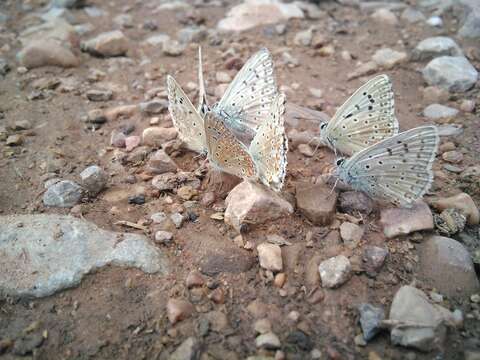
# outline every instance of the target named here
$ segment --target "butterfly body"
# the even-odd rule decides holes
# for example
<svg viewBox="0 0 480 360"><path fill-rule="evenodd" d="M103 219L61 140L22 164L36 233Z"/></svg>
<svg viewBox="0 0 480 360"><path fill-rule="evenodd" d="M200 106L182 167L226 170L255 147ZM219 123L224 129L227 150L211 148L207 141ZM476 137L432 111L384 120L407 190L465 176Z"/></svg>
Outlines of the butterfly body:
<svg viewBox="0 0 480 360"><path fill-rule="evenodd" d="M433 126L423 126L406 131L395 136L381 141L355 154L348 159L338 159L337 164L336 176L341 180L355 189L366 193L373 198L379 198L388 200L397 205L409 205L424 195L430 187L433 179L432 165L436 155L439 140L437 128Z"/></svg>
<svg viewBox="0 0 480 360"><path fill-rule="evenodd" d="M359 88L337 111L329 122L320 124L320 141L325 145L337 152L337 151L346 155L351 155L386 138L396 135L399 127L394 112L394 101L391 81L389 79L387 75L381 75L372 79Z"/></svg>

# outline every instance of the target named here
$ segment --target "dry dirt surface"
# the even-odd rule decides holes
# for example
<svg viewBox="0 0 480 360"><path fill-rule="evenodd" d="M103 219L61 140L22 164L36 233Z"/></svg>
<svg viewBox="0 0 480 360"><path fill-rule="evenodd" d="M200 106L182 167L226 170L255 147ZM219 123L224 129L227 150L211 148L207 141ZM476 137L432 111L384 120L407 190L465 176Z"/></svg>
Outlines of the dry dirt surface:
<svg viewBox="0 0 480 360"><path fill-rule="evenodd" d="M480 163L479 86L473 69L468 78L460 80L465 89L445 89L444 84L428 84L422 72L431 59L446 55L461 56L472 68L480 69L480 37L465 36L461 30L471 15L480 23L480 10L471 2L425 1L323 1L295 3L303 18L284 18L274 4L263 6L261 20L278 18L277 22L239 31L219 31L218 24L239 1L214 0L144 1L19 1L3 0L0 9L0 216L41 213L73 216L118 233L132 232L145 236L169 262L169 271L157 273L113 264L94 269L77 284L42 298L0 291L0 359L186 359L478 359L480 355L480 291L477 278L480 259L478 216ZM397 214L389 224L380 221L386 208L350 191L354 204L349 207L342 189L332 211L318 204L327 220L318 220L297 204L301 192L313 184L324 190L317 179L333 165L334 155L329 149L307 144L318 132L318 121L287 114L286 128L290 140L287 179L280 195L295 208L293 214L243 227L241 235L223 220L226 193L237 183L226 177L219 188L217 174L198 171L204 159L182 148L172 128L165 88L167 74L173 75L195 104L197 100L197 48L201 44L209 103L216 102L246 59L263 46L273 54L277 82L290 104L311 109L328 118L363 83L376 74L387 73L393 83L397 116L402 130L426 124L437 124L444 134L434 167L435 181L418 213ZM408 293L412 315L419 309L448 312L438 325L414 324L413 337L398 345L392 323L415 320L391 315L392 301L401 287L411 285L426 294L423 300ZM69 207L46 206L46 187L59 179L82 183L80 173L90 165L98 165L108 176L106 187L97 194L83 192ZM319 279L318 264L342 254L350 265L334 289ZM372 320L377 334L369 340L359 322L361 304L367 303L384 310L386 322ZM270 242L281 246L281 269L260 267L257 245ZM436 234L453 238L466 260L459 265L452 250L441 254L429 245ZM418 42L436 36L450 37L458 45L441 50L415 52ZM183 174L189 181L158 189L154 177L164 171ZM89 50L87 41L114 29L123 33L99 50ZM0 237L0 286L13 271L3 261L8 250L1 243L14 240ZM459 210L459 224L437 220L444 208ZM386 238L383 227L406 226L407 234ZM398 51L374 62L376 51L387 48ZM374 245L386 256L376 262L368 255ZM153 156L160 147L165 151L156 170ZM447 109L424 111L431 104L443 104ZM152 220L151 215L163 212L168 219ZM448 202L442 209L433 205L438 199ZM267 246L267 257L278 255ZM448 199L462 192L460 200ZM433 25L437 15L442 24ZM46 31L38 25L50 24Z"/></svg>

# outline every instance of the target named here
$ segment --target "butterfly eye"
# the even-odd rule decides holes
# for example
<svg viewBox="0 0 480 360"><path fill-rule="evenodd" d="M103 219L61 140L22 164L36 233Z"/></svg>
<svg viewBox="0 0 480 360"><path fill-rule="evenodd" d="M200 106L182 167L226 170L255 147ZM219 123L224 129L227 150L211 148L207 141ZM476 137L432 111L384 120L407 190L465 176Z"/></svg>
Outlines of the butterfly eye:
<svg viewBox="0 0 480 360"><path fill-rule="evenodd" d="M340 166L344 163L345 159L341 158L337 160L336 163L337 166Z"/></svg>
<svg viewBox="0 0 480 360"><path fill-rule="evenodd" d="M320 129L322 130L326 128L327 124L328 123L323 123L320 125Z"/></svg>

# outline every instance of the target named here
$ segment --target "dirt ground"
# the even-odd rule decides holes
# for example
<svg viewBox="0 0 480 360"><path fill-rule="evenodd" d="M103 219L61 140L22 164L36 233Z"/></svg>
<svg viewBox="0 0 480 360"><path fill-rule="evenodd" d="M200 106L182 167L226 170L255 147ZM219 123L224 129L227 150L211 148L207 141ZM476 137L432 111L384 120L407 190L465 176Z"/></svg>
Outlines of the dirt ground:
<svg viewBox="0 0 480 360"><path fill-rule="evenodd" d="M338 230L326 228L333 234L313 239L313 247L307 247L305 238L310 229L322 233L297 212L289 218L249 229L243 238L255 245L264 241L267 234L278 233L294 245L286 252L287 280L282 292L266 278L253 251L239 248L233 242L237 232L223 223L209 217L225 204L219 198L215 208L199 205L192 210L199 217L174 231L174 244L161 247L171 260L172 272L169 276L148 275L138 270L112 267L87 276L78 287L41 299L0 298L0 339L17 339L29 325L48 333L42 345L26 356L37 359L167 359L170 353L190 335L201 340L203 352L201 359L242 359L257 354L252 312L266 313L280 339L287 359L309 359L311 347L291 335L300 327L314 347L322 351L324 359L376 359L374 352L382 359L463 359L464 344L480 337L478 320L466 318L463 329L451 331L442 349L427 354L391 345L388 332L383 332L364 347L356 346L353 340L359 332L357 305L363 302L388 306L399 287L415 281L417 286L427 291L433 287L417 273L417 245L406 238L386 239L378 225L378 211L364 220L368 229L360 245L351 251L338 242ZM95 28L85 38L114 28L112 17L126 11L133 17L134 27L121 30L133 41L127 60L98 58L77 51L82 63L74 68L43 67L18 74L15 56L20 44L9 38L10 48L1 50L13 69L0 82L0 125L8 125L19 119L31 121L33 129L24 131L25 143L14 148L0 142L0 214L37 213L69 213L69 209L47 208L41 203L46 174L54 172L60 178L77 179L80 171L90 164L98 164L111 175L108 189L93 199L85 199L81 206L81 216L103 228L118 231L138 231L113 224L120 219L135 222L149 219L152 213L181 206L182 200L171 193L173 205L164 201L166 194L158 194L147 180L142 180L143 164L120 164L110 143L111 131L133 124L137 136L149 125L150 116L136 115L106 122L98 131L89 130L81 118L88 110L142 102L148 89L165 86L166 74L172 74L185 89L187 82L196 82L197 44L190 44L180 57L168 57L158 48L141 44L152 32L141 26L148 21L156 23L158 30L173 36L185 26L184 19L173 10L152 14L145 2L88 0L89 4L106 11L109 16L89 18L81 9L72 10L79 23L90 22ZM221 54L233 47L244 61L259 48L266 45L273 54L278 85L288 85L288 101L322 110L330 115L367 77L351 80L346 79L358 60L367 61L378 47L396 47L400 41L409 50L426 37L440 34L453 36L458 23L450 13L445 15L443 29L404 23L396 27L379 25L358 9L331 2L322 2L321 7L328 15L320 20L288 20L286 35L271 34L272 25L236 34L221 34L221 45L211 46L206 39L202 43L209 98L213 99L216 71L226 71L233 76L237 70L227 70ZM378 275L372 279L360 271L338 290L323 289L324 300L317 303L309 301L310 288L304 286L304 266L315 254L324 259L341 253L359 259L365 244L385 246L390 250L387 261ZM424 84L420 71L424 64L408 61L386 72L391 77L395 93L396 111L402 131L429 122L419 114L430 103L421 95ZM288 173L283 195L293 197L296 182L311 182L334 157L329 150L322 148L310 159L294 148L288 155ZM478 164L480 130L477 114L462 114L457 119L465 128L463 135L452 139L464 152L463 167ZM22 10L22 1L1 1L0 10L12 17L3 29L3 41L27 27L32 13L41 9L42 1L31 1L32 10ZM336 48L333 55L321 56L317 50L292 44L294 35L314 24ZM91 103L84 96L86 89L97 87L86 79L92 68L107 72L104 81L119 87L112 101ZM48 90L43 99L29 100L33 80L42 79L78 79L78 86L72 91ZM178 296L189 299L197 309L191 317L172 326L167 319L165 308L167 299ZM220 259L220 272L206 276L209 284L199 289L186 289L186 275L216 257ZM207 28L213 28L235 1L219 6L198 6L189 21L202 21ZM215 309L226 314L229 323L220 331L201 331L204 314ZM465 187L453 172L445 178L436 179L432 194L447 195ZM189 152L178 152L174 160L183 171L194 171L202 161ZM463 94L450 96L452 106L464 99L480 100L478 87ZM288 67L279 59L286 46L299 61L300 66ZM214 288L222 288L225 298L224 304L215 304L208 296ZM462 301L448 300L448 305L468 313L471 305L467 297ZM141 191L147 196L145 205L129 205L127 198ZM317 124L300 121L298 130L316 131ZM160 115L160 126L172 126L168 111ZM287 315L294 310L299 312L301 325L293 322ZM323 89L322 99L312 97L309 87ZM0 346L0 358L13 359L17 356L8 350L3 354ZM355 60L344 60L340 54L345 49ZM463 49L473 48L476 43L461 41ZM479 204L480 192L468 192ZM471 62L479 69L480 58L472 57ZM478 228L468 228L467 232L478 235ZM139 64L147 57L152 63Z"/></svg>

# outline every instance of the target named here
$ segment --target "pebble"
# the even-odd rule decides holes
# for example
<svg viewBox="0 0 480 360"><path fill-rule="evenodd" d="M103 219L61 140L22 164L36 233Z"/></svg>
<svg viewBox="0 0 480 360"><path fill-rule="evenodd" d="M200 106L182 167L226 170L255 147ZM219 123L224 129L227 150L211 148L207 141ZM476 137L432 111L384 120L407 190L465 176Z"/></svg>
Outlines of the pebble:
<svg viewBox="0 0 480 360"><path fill-rule="evenodd" d="M32 124L27 120L19 120L15 121L12 127L12 128L14 131L23 130L28 130L32 128Z"/></svg>
<svg viewBox="0 0 480 360"><path fill-rule="evenodd" d="M172 299L174 298L168 300L166 308L168 320L169 320L171 324L176 324L176 323L185 319L189 317L193 314L194 309L193 305L189 302L185 300L181 299Z"/></svg>
<svg viewBox="0 0 480 360"><path fill-rule="evenodd" d="M194 337L189 337L179 345L176 349L168 358L170 360L194 360L200 358L201 349L201 345L198 340Z"/></svg>
<svg viewBox="0 0 480 360"><path fill-rule="evenodd" d="M280 348L281 344L279 338L272 332L266 332L268 333L260 334L256 339L256 347L258 348L262 348L270 350L274 350Z"/></svg>
<svg viewBox="0 0 480 360"><path fill-rule="evenodd" d="M442 36L438 36L436 37L432 37L422 40L415 48L412 53L412 59L420 61L430 60L436 57L447 55L452 56L462 56L463 52L457 43L452 39L448 37Z"/></svg>
<svg viewBox="0 0 480 360"><path fill-rule="evenodd" d="M24 141L24 137L22 135L18 134L12 134L14 135L9 135L6 140L6 145L11 146L17 146L22 145Z"/></svg>
<svg viewBox="0 0 480 360"><path fill-rule="evenodd" d="M263 318L256 321L255 320L254 327L255 332L259 334L263 334L271 332L272 328L271 322L267 318Z"/></svg>
<svg viewBox="0 0 480 360"><path fill-rule="evenodd" d="M332 288L336 288L348 281L351 275L351 266L350 262L346 256L340 255L328 259L321 262L318 268L323 287Z"/></svg>
<svg viewBox="0 0 480 360"><path fill-rule="evenodd" d="M67 68L79 66L80 62L79 59L74 55L70 49L61 45L57 41L50 39L45 39L41 40L34 40L27 44L17 55L17 59L22 67L30 69L46 66L55 66Z"/></svg>
<svg viewBox="0 0 480 360"><path fill-rule="evenodd" d="M110 144L115 147L120 148L124 148L126 145L126 137L124 133L116 130L113 130L110 139Z"/></svg>
<svg viewBox="0 0 480 360"><path fill-rule="evenodd" d="M104 101L108 101L112 99L113 97L113 92L110 90L95 89L91 89L86 92L86 97L91 101L97 102Z"/></svg>
<svg viewBox="0 0 480 360"><path fill-rule="evenodd" d="M196 26L191 26L180 30L177 35L180 43L184 44L188 44L194 42L194 43L198 43L206 39L208 34L207 29L203 26L198 26L194 25Z"/></svg>
<svg viewBox="0 0 480 360"><path fill-rule="evenodd" d="M224 292L221 288L217 288L213 290L209 296L209 297L214 303L219 304L224 304L225 300L225 296Z"/></svg>
<svg viewBox="0 0 480 360"><path fill-rule="evenodd" d="M107 122L107 118L104 111L101 109L93 109L87 112L87 122L95 124L103 124Z"/></svg>
<svg viewBox="0 0 480 360"><path fill-rule="evenodd" d="M461 163L463 160L463 155L461 152L454 150L452 151L447 151L442 154L442 159L448 162L456 164Z"/></svg>
<svg viewBox="0 0 480 360"><path fill-rule="evenodd" d="M425 80L429 85L433 85L441 87L451 92L465 92L474 86L478 78L478 72L465 57L453 56L441 56L430 61L423 70L422 73Z"/></svg>
<svg viewBox="0 0 480 360"><path fill-rule="evenodd" d="M61 207L68 208L72 207L78 203L81 199L83 195L83 190L81 186L72 181L66 180L62 180L51 185L46 191L43 196L43 201L44 205L54 207Z"/></svg>
<svg viewBox="0 0 480 360"><path fill-rule="evenodd" d="M151 215L150 218L155 224L163 224L167 219L167 215L163 212L158 212Z"/></svg>
<svg viewBox="0 0 480 360"><path fill-rule="evenodd" d="M467 221L469 225L475 225L480 223L480 212L478 208L472 198L468 194L464 193L460 193L450 197L437 198L429 200L429 204L434 208L439 211L445 210L449 208L454 208L462 211L467 217Z"/></svg>
<svg viewBox="0 0 480 360"><path fill-rule="evenodd" d="M170 215L170 218L174 224L177 229L181 227L183 223L184 219L183 215L177 212Z"/></svg>
<svg viewBox="0 0 480 360"><path fill-rule="evenodd" d="M132 135L134 136L129 136L125 138L125 147L127 152L129 152L133 150L139 146L141 142L141 140L140 136Z"/></svg>
<svg viewBox="0 0 480 360"><path fill-rule="evenodd" d="M432 104L428 106L423 110L423 115L428 118L431 119L452 118L456 116L459 112L458 110L450 107L439 104Z"/></svg>
<svg viewBox="0 0 480 360"><path fill-rule="evenodd" d="M474 100L470 100L466 99L464 101L463 99L460 105L460 110L466 113L474 113L475 111L476 103Z"/></svg>
<svg viewBox="0 0 480 360"><path fill-rule="evenodd" d="M297 185L296 196L297 207L303 215L316 225L327 225L331 223L335 214L337 199L337 192L331 192L331 188L325 184L317 184L313 185L301 184Z"/></svg>
<svg viewBox="0 0 480 360"><path fill-rule="evenodd" d="M296 34L294 38L294 44L298 46L302 46L309 47L312 42L313 32L312 28L307 30L301 31Z"/></svg>
<svg viewBox="0 0 480 360"><path fill-rule="evenodd" d="M343 241L346 245L352 247L356 247L362 238L364 233L364 229L360 226L353 223L347 222L345 222L340 225L340 234Z"/></svg>
<svg viewBox="0 0 480 360"><path fill-rule="evenodd" d="M176 172L177 166L173 160L167 155L163 149L161 149L154 152L150 157L148 161L148 171L154 174L161 174L169 172Z"/></svg>
<svg viewBox="0 0 480 360"><path fill-rule="evenodd" d="M83 42L80 45L82 50L89 53L93 55L107 57L121 56L126 54L129 49L129 42L128 38L124 35L122 31L118 30L102 33L97 36L96 37Z"/></svg>
<svg viewBox="0 0 480 360"><path fill-rule="evenodd" d="M158 46L162 46L163 48L163 44L167 41L170 40L170 36L166 34L162 33L161 33L150 36L145 41L146 44L157 47Z"/></svg>
<svg viewBox="0 0 480 360"><path fill-rule="evenodd" d="M442 88L434 86L428 86L422 89L422 94L425 101L429 103L439 103L448 101L450 97L450 95L448 91Z"/></svg>
<svg viewBox="0 0 480 360"><path fill-rule="evenodd" d="M155 242L161 244L165 244L165 245L169 244L172 240L173 239L173 235L172 233L167 231L160 230L155 232Z"/></svg>
<svg viewBox="0 0 480 360"><path fill-rule="evenodd" d="M216 79L217 83L228 83L228 84L232 81L232 77L226 72L218 71L220 72L216 72Z"/></svg>
<svg viewBox="0 0 480 360"><path fill-rule="evenodd" d="M339 207L343 212L351 214L358 212L368 215L373 212L373 200L366 195L362 192L354 191L346 191L340 193L339 198Z"/></svg>
<svg viewBox="0 0 480 360"><path fill-rule="evenodd" d="M393 26L398 24L398 20L396 15L391 11L390 10L385 8L382 8L377 10L372 13L371 18L377 22Z"/></svg>
<svg viewBox="0 0 480 360"><path fill-rule="evenodd" d="M367 303L362 303L358 308L360 315L360 319L359 319L363 334L363 338L365 341L369 341L375 337L379 333L381 329L381 323L385 318L385 313L383 309L372 305Z"/></svg>
<svg viewBox="0 0 480 360"><path fill-rule="evenodd" d="M294 345L294 346L299 348L304 351L308 351L312 350L313 346L313 343L310 337L304 332L300 330L294 330L288 334L286 341L290 344Z"/></svg>
<svg viewBox="0 0 480 360"><path fill-rule="evenodd" d="M145 196L144 194L137 194L128 197L128 203L131 204L137 205L141 205L145 204L146 201Z"/></svg>
<svg viewBox="0 0 480 360"><path fill-rule="evenodd" d="M258 244L257 248L260 265L264 269L276 272L282 271L283 267L282 254L280 246L275 244L267 243L263 243L259 245Z"/></svg>
<svg viewBox="0 0 480 360"><path fill-rule="evenodd" d="M433 217L429 207L424 201L419 201L410 208L385 208L381 210L380 217L380 223L383 227L383 232L387 238L393 238L400 235L406 235L416 231L425 230L431 230L434 228Z"/></svg>
<svg viewBox="0 0 480 360"><path fill-rule="evenodd" d="M284 285L286 281L287 277L285 273L279 273L275 275L274 282L273 282L276 287L278 288L282 288Z"/></svg>
<svg viewBox="0 0 480 360"><path fill-rule="evenodd" d="M428 18L426 22L429 25L433 27L442 27L443 25L443 20L438 16L433 16L429 18Z"/></svg>
<svg viewBox="0 0 480 360"><path fill-rule="evenodd" d="M101 168L97 165L92 165L83 170L80 174L81 184L91 195L95 196L106 187L108 182L109 178L108 174Z"/></svg>
<svg viewBox="0 0 480 360"><path fill-rule="evenodd" d="M407 55L405 52L401 52L388 48L383 48L376 51L372 58L373 62L374 62L379 66L385 69L391 69L395 66L406 61L407 59Z"/></svg>
<svg viewBox="0 0 480 360"><path fill-rule="evenodd" d="M175 128L153 127L148 127L143 131L142 136L142 143L149 146L156 147L160 147L166 142L175 139L177 136L177 132Z"/></svg>
<svg viewBox="0 0 480 360"><path fill-rule="evenodd" d="M298 149L301 154L307 157L310 157L314 156L314 150L307 144L300 144L299 146L298 144Z"/></svg>
<svg viewBox="0 0 480 360"><path fill-rule="evenodd" d="M416 9L409 7L403 11L401 15L401 19L406 21L410 23L415 23L422 22L426 20L426 18L422 12Z"/></svg>
<svg viewBox="0 0 480 360"><path fill-rule="evenodd" d="M364 248L362 259L364 263L364 268L367 274L368 275L374 277L377 273L382 267L388 254L388 250L384 248L376 246L368 246Z"/></svg>
<svg viewBox="0 0 480 360"><path fill-rule="evenodd" d="M159 114L167 110L168 108L168 100L164 99L154 99L152 100L147 102L143 102L139 104L140 109L142 112L147 114L148 115L152 115Z"/></svg>
<svg viewBox="0 0 480 360"><path fill-rule="evenodd" d="M170 39L166 39L163 43L162 49L164 54L168 56L176 57L182 55L185 49L183 45L179 42L175 40Z"/></svg>

